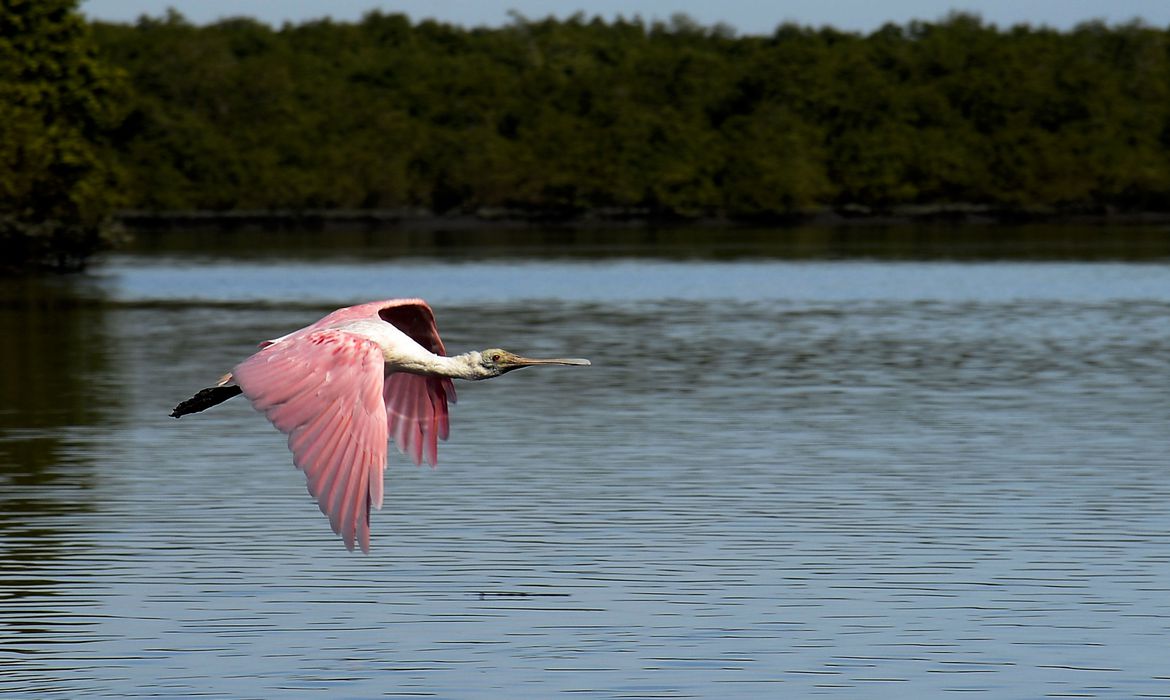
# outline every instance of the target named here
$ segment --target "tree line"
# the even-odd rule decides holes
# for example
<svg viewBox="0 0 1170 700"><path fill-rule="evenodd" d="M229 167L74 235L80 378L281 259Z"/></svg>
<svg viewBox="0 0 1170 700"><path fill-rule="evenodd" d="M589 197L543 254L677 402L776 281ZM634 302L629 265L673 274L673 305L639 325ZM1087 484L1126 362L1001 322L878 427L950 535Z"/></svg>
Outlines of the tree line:
<svg viewBox="0 0 1170 700"><path fill-rule="evenodd" d="M530 20L517 16L504 28L465 28L373 11L357 24L317 21L275 28L244 18L195 27L173 11L166 17L92 27L102 58L126 72L132 89L128 113L111 141L111 156L126 174L129 206L144 209L263 209L424 207L439 212L508 206L570 212L601 208L632 208L663 215L783 216L824 207L975 204L1006 208L1161 208L1170 190L1170 32L1139 25L1084 24L1069 32L1019 26L1003 30L961 13L941 21L889 25L867 35L783 24L769 36L736 36L725 27L703 27L680 15L668 23L585 18Z"/></svg>
<svg viewBox="0 0 1170 700"><path fill-rule="evenodd" d="M107 138L122 118L121 104L127 97L118 74L99 59L83 18L75 11L75 0L0 0L0 273L38 266L75 270L89 255L109 242L112 231L106 224L110 210L119 204L116 161Z"/></svg>
<svg viewBox="0 0 1170 700"><path fill-rule="evenodd" d="M1022 25L1003 29L962 13L938 21L888 25L868 34L784 24L767 36L738 36L725 26L702 26L682 15L666 22L585 17L534 20L518 16L499 28L467 28L372 11L359 22L314 21L273 27L244 17L195 26L174 11L128 24L84 21L72 0L0 0L0 248L8 231L31 230L45 221L72 222L42 236L89 236L95 220L111 211L413 209L435 212L527 211L567 217L601 210L661 217L778 220L826 210L878 213L907 207L972 206L1006 212L1161 211L1170 200L1170 29L1093 22L1065 31Z"/></svg>

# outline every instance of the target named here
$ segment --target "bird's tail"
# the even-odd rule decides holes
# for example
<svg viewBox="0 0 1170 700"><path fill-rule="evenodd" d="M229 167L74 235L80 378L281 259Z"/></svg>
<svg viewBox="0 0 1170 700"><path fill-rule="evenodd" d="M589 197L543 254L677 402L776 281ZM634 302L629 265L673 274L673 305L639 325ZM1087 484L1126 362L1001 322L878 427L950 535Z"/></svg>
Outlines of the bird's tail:
<svg viewBox="0 0 1170 700"><path fill-rule="evenodd" d="M230 374L224 376L216 386L203 389L190 398L179 403L170 414L171 417L178 418L188 414L200 412L226 401L243 392L236 384L227 384L232 378Z"/></svg>

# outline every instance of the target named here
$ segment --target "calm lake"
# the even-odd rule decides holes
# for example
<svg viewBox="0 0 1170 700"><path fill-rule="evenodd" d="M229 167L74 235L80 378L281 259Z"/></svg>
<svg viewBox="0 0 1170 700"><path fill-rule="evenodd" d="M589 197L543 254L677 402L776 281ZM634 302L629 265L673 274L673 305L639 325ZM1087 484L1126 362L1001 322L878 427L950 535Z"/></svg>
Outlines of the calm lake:
<svg viewBox="0 0 1170 700"><path fill-rule="evenodd" d="M0 281L0 695L22 698L138 697L263 698L695 698L1170 697L1170 229L1153 229L947 228L686 232L374 234L210 233L147 235L79 277ZM398 295L429 299L450 352L501 346L523 354L589 357L594 367L525 370L483 383L459 383L450 441L439 448L439 468L416 467L392 449L383 510L373 515L371 555L347 553L311 500L279 433L240 399L176 422L168 411L253 351L257 342L301 327L339 306Z"/></svg>

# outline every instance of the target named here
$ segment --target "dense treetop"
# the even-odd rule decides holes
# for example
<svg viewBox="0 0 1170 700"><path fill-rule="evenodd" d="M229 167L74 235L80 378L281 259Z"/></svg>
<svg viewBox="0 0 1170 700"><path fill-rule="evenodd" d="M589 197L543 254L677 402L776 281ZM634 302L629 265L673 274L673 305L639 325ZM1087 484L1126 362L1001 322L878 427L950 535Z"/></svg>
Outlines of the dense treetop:
<svg viewBox="0 0 1170 700"><path fill-rule="evenodd" d="M74 268L104 244L106 217L117 203L114 162L105 141L110 129L120 121L122 98L120 77L97 59L84 19L75 11L76 0L0 0L0 272L32 266Z"/></svg>
<svg viewBox="0 0 1170 700"><path fill-rule="evenodd" d="M358 23L312 22L275 28L244 18L195 27L175 12L131 25L93 24L102 58L127 72L132 88L128 114L108 148L124 173L129 207L144 209L388 208L422 207L441 212L513 207L569 212L611 207L678 215L778 216L826 207L967 203L1006 207L1165 209L1170 183L1170 31L1134 24L1112 27L1091 23L1067 32L1023 26L1001 29L962 14L937 23L889 25L869 35L783 25L770 36L736 36L724 27L705 28L681 16L667 24L589 19L531 21L520 17L501 29L465 28L373 12Z"/></svg>

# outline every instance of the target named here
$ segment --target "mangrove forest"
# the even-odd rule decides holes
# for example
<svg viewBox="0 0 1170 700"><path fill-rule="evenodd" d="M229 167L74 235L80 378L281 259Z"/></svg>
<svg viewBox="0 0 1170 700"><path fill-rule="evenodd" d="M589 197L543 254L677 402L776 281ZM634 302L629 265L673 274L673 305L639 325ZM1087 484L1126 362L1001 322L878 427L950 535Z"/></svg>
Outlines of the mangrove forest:
<svg viewBox="0 0 1170 700"><path fill-rule="evenodd" d="M275 27L242 17L196 26L173 11L127 24L86 21L14 29L3 19L0 49L9 66L0 77L0 221L73 220L88 231L99 198L113 209L145 212L232 211L411 210L431 214L515 212L562 218L602 211L668 220L783 221L825 211L870 215L902 208L967 207L1006 214L1163 212L1170 207L1170 28L1086 23L1067 31L1031 26L998 27L966 14L881 28L868 34L783 24L767 35L739 35L725 26L702 26L682 15L666 22L575 16L564 20L515 17L506 26L469 28L372 11L359 22L314 21ZM53 5L69 9L73 2L3 0L5 15ZM60 66L29 58L55 42L75 50L47 52ZM49 42L29 39L33 31L43 31Z"/></svg>

